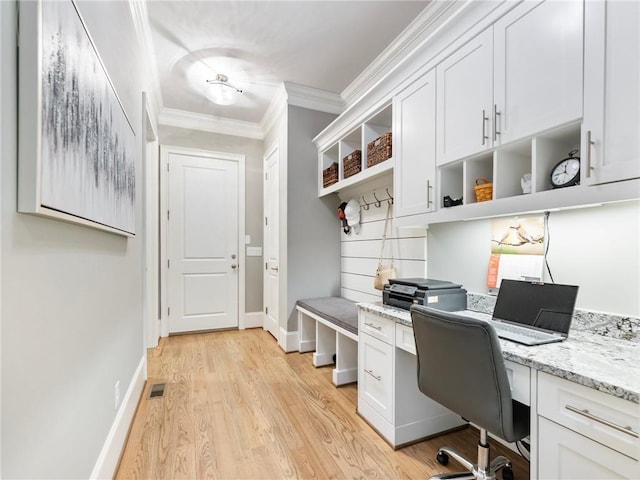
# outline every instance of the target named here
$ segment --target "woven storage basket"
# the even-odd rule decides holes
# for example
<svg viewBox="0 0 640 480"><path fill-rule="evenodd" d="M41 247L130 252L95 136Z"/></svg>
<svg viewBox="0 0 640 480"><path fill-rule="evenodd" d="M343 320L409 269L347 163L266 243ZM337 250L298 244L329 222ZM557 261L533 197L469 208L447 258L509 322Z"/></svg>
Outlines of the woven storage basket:
<svg viewBox="0 0 640 480"><path fill-rule="evenodd" d="M370 167L390 158L392 155L392 132L388 132L371 142L367 146L367 167Z"/></svg>
<svg viewBox="0 0 640 480"><path fill-rule="evenodd" d="M474 188L477 202L480 202L492 200L493 194L493 185L487 178L481 177L476 179Z"/></svg>
<svg viewBox="0 0 640 480"><path fill-rule="evenodd" d="M338 163L334 162L327 168L323 170L323 187L327 187L337 182L338 180Z"/></svg>
<svg viewBox="0 0 640 480"><path fill-rule="evenodd" d="M356 150L350 154L343 159L343 178L347 178L360 172L362 167L361 156L361 150Z"/></svg>

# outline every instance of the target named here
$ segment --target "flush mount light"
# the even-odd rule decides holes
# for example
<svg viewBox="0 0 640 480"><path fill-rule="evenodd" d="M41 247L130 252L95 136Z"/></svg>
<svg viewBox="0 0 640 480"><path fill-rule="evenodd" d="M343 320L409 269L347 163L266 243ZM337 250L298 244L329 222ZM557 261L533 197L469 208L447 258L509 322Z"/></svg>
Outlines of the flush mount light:
<svg viewBox="0 0 640 480"><path fill-rule="evenodd" d="M230 105L236 102L239 94L241 95L244 91L230 84L226 75L221 74L217 74L215 79L211 80L205 80L208 85L206 92L206 97L211 101L219 105Z"/></svg>

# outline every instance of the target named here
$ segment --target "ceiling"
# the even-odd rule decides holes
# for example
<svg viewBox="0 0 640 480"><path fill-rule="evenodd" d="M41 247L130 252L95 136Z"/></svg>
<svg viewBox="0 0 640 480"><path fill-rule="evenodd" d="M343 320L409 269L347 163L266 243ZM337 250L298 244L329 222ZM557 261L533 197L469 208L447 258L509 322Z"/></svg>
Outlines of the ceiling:
<svg viewBox="0 0 640 480"><path fill-rule="evenodd" d="M163 107L245 122L260 123L272 99L283 81L338 94L342 93L375 58L410 24L429 2L416 0L304 1L154 1L147 1L151 37L155 54ZM221 73L228 76L229 82L244 91L238 102L230 106L218 106L205 97L206 81Z"/></svg>

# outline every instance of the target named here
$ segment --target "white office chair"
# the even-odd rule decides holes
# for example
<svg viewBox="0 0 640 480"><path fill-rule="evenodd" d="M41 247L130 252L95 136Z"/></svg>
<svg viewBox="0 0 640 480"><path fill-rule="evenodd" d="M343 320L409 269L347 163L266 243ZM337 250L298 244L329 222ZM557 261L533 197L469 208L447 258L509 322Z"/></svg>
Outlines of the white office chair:
<svg viewBox="0 0 640 480"><path fill-rule="evenodd" d="M477 479L488 480L495 479L495 473L502 469L502 478L506 480L513 479L511 464L507 458L500 456L491 461L487 431L510 442L521 440L529 434L529 407L512 399L510 387L498 338L492 326L483 321L416 305L410 307L418 360L418 387L422 393L480 427L480 438L477 463L473 464L453 449L446 447L439 450L437 460L445 466L451 456L467 468L469 472L435 475L432 479Z"/></svg>

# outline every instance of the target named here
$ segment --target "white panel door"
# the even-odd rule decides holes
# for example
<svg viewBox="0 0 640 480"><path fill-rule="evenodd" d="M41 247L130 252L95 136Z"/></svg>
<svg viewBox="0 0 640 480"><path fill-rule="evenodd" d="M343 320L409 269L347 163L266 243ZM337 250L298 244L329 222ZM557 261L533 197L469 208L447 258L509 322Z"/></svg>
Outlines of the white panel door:
<svg viewBox="0 0 640 480"><path fill-rule="evenodd" d="M494 24L494 100L498 115L493 117L498 132L497 141L502 144L571 121L580 119L582 115L583 23L583 2L575 0L548 1L542 2L524 2L508 13Z"/></svg>
<svg viewBox="0 0 640 480"><path fill-rule="evenodd" d="M169 268L168 273L169 329L170 333L238 327L238 162L194 154L169 153L168 194L169 217L168 228L168 252Z"/></svg>
<svg viewBox="0 0 640 480"><path fill-rule="evenodd" d="M264 328L272 334L278 340L279 324L279 249L280 245L279 240L279 154L277 148L267 158L265 162L265 228L264 232L265 244L265 294L264 298L265 304L265 317Z"/></svg>
<svg viewBox="0 0 640 480"><path fill-rule="evenodd" d="M452 54L437 67L437 164L441 165L470 155L488 149L492 146L491 134L492 127L491 123L493 103L493 31L490 27Z"/></svg>
<svg viewBox="0 0 640 480"><path fill-rule="evenodd" d="M595 184L640 177L640 1L595 1L585 3L585 84L584 111L585 153L582 157L585 170L583 177L584 183Z"/></svg>

